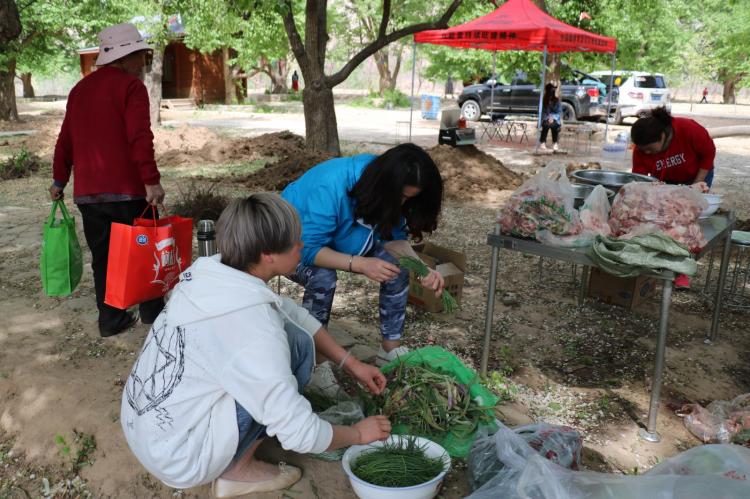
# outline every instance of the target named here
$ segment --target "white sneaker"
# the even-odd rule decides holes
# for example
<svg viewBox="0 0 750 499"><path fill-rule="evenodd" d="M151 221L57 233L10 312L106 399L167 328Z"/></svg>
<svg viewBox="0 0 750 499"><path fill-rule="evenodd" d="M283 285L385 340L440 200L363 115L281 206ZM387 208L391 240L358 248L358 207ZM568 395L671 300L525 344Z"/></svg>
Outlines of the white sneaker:
<svg viewBox="0 0 750 499"><path fill-rule="evenodd" d="M541 150L546 151L547 149L546 144L544 143L542 143L540 144L538 149Z"/></svg>
<svg viewBox="0 0 750 499"><path fill-rule="evenodd" d="M558 145L559 144L555 143L553 145L553 151L558 151Z"/></svg>
<svg viewBox="0 0 750 499"><path fill-rule="evenodd" d="M388 352L385 352L381 345L378 354L378 359L385 363L392 361L401 356L409 352L409 348L404 346L400 346L395 348Z"/></svg>
<svg viewBox="0 0 750 499"><path fill-rule="evenodd" d="M337 400L343 391L332 369L333 365L329 360L316 366L312 374L309 382L306 388L332 399Z"/></svg>

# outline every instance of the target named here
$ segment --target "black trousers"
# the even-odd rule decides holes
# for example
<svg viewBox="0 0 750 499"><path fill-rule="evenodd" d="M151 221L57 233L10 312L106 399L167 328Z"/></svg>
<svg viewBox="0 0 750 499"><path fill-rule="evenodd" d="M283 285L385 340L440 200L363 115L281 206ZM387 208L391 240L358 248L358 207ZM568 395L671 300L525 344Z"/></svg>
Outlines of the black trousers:
<svg viewBox="0 0 750 499"><path fill-rule="evenodd" d="M561 126L558 122L554 122L550 124L546 121L542 123L542 129L540 139L540 143L543 144L546 142L547 135L549 130L553 131L552 132L552 137L553 143L557 143Z"/></svg>
<svg viewBox="0 0 750 499"><path fill-rule="evenodd" d="M127 224L132 224L135 218L139 217L148 205L145 200L124 201L78 205L82 218L85 237L92 254L92 266L96 296L96 301L99 312L99 327L110 329L115 328L126 320L126 311L111 306L104 303L111 223L115 222ZM145 323L152 323L164 307L164 301L162 297L139 304L140 319Z"/></svg>

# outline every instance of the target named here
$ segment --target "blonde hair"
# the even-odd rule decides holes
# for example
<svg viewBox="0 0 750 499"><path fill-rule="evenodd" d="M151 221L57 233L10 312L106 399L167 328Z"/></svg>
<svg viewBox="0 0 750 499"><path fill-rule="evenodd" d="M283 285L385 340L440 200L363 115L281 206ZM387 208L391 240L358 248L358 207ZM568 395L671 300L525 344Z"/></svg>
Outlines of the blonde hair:
<svg viewBox="0 0 750 499"><path fill-rule="evenodd" d="M224 210L217 221L217 248L221 255L221 263L245 272L259 262L262 254L282 253L291 249L301 236L301 225L299 217L293 206L276 194L270 193L257 193L246 198L233 200Z"/></svg>

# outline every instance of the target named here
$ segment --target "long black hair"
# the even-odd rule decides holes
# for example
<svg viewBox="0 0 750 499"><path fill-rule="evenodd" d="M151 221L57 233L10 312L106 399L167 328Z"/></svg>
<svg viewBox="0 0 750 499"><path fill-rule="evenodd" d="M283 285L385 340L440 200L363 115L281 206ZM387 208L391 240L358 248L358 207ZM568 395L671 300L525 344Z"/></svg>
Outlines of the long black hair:
<svg viewBox="0 0 750 499"><path fill-rule="evenodd" d="M557 88L554 83L550 82L545 85L545 89L543 97L543 109L547 109L551 104L555 104L560 100L556 95L556 90Z"/></svg>
<svg viewBox="0 0 750 499"><path fill-rule="evenodd" d="M401 216L406 219L408 233L418 241L422 239L424 232L431 233L437 228L437 222L441 209L443 194L443 183L439 170L430 156L420 147L414 144L408 143L393 147L373 160L364 170L360 178L348 194L355 199L355 217L377 228L381 238L388 240L392 239L392 230L398 226ZM408 186L416 187L421 190L417 195L405 201L402 206L403 189Z"/></svg>
<svg viewBox="0 0 750 499"><path fill-rule="evenodd" d="M641 146L657 142L661 140L662 133L666 133L671 126L672 121L672 117L666 107L662 106L652 110L647 116L638 119L633 125L631 131L631 140L636 146Z"/></svg>

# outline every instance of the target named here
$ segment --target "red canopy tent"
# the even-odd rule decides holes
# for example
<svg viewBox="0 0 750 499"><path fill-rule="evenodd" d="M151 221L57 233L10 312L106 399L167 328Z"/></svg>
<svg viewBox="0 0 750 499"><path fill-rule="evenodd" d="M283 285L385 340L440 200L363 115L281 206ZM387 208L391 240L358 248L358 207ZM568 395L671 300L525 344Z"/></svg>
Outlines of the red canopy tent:
<svg viewBox="0 0 750 499"><path fill-rule="evenodd" d="M594 52L611 53L616 51L617 43L615 39L591 33L564 23L544 12L530 0L510 0L491 13L461 25L442 30L429 30L415 34L414 39L416 43L428 43L458 47L491 50L547 51L552 52Z"/></svg>
<svg viewBox="0 0 750 499"><path fill-rule="evenodd" d="M588 32L561 22L543 11L530 0L509 0L491 13L461 25L441 30L431 30L420 32L414 35L414 42L498 51L498 50L544 51L544 69L546 70L546 52L589 52L612 53L612 68L614 72L614 60L617 44L615 39ZM541 120L542 92L540 91L539 115ZM493 66L493 78L495 70Z"/></svg>

